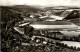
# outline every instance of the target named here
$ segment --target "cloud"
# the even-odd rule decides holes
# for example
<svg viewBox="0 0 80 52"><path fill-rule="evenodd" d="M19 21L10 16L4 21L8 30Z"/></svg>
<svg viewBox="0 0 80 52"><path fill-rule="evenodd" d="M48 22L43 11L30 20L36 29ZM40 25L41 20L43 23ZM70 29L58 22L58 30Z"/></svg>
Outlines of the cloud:
<svg viewBox="0 0 80 52"><path fill-rule="evenodd" d="M6 6L13 5L34 5L47 6L79 6L80 5L79 1L80 3L80 0L0 0L0 5L4 6L2 5Z"/></svg>

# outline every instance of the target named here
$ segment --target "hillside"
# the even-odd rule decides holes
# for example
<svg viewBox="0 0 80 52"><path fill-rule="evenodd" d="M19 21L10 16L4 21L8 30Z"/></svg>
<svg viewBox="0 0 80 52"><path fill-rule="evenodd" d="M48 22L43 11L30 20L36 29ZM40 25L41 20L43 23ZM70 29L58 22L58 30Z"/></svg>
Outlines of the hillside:
<svg viewBox="0 0 80 52"><path fill-rule="evenodd" d="M78 19L71 19L70 22L71 22L79 26L80 26L80 18L76 18Z"/></svg>
<svg viewBox="0 0 80 52"><path fill-rule="evenodd" d="M38 8L33 6L21 5L16 5L14 6L1 6L1 8L13 9L13 10L21 12L29 12L27 13L32 12L42 11L41 8Z"/></svg>
<svg viewBox="0 0 80 52"><path fill-rule="evenodd" d="M4 20L8 21L9 20L10 22L10 20L18 18L19 20L21 17L21 20L23 16L26 17L25 15L28 15L25 13L36 13L38 11L44 11L42 9L35 7L23 5L17 5L15 6L1 6L1 14L2 16L1 17L2 21L6 21ZM6 18L6 19L5 20L5 18ZM7 19L7 18L8 18L9 19Z"/></svg>

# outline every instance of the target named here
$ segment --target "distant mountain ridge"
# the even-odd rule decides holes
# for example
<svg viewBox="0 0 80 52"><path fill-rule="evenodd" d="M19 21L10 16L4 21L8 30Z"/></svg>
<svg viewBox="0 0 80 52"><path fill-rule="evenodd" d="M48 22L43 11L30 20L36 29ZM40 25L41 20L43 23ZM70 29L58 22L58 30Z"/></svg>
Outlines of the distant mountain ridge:
<svg viewBox="0 0 80 52"><path fill-rule="evenodd" d="M67 9L80 9L80 7L76 7L68 6L56 6L52 7L46 7L43 9L47 10L51 10L56 9L60 10Z"/></svg>

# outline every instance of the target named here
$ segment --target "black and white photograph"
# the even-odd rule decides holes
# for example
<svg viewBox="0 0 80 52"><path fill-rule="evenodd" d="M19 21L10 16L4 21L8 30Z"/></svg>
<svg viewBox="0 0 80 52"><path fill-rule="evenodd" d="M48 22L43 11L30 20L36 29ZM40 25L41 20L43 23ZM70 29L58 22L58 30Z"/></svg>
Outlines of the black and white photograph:
<svg viewBox="0 0 80 52"><path fill-rule="evenodd" d="M0 52L80 52L80 0L0 0L0 18L1 22L0 23L1 23L0 30L0 41L1 39L0 48Z"/></svg>

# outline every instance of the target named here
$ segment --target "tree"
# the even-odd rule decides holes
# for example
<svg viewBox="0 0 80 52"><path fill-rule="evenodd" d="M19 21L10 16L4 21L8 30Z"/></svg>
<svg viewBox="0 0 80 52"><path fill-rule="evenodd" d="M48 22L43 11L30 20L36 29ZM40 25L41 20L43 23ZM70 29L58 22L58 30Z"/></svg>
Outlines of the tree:
<svg viewBox="0 0 80 52"><path fill-rule="evenodd" d="M68 45L66 44L63 46L68 47Z"/></svg>
<svg viewBox="0 0 80 52"><path fill-rule="evenodd" d="M73 49L73 46L71 46L70 49Z"/></svg>
<svg viewBox="0 0 80 52"><path fill-rule="evenodd" d="M64 36L63 35L62 40L66 40L66 36Z"/></svg>

